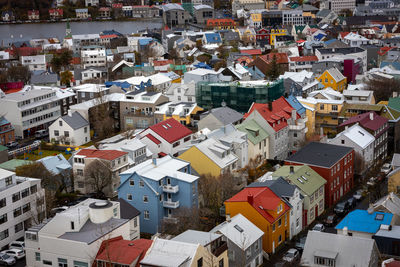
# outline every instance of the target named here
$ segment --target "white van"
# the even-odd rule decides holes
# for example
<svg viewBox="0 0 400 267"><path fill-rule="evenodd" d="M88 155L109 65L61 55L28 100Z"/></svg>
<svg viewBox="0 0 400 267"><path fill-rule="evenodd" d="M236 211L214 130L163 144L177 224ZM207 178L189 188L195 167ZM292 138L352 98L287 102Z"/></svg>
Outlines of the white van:
<svg viewBox="0 0 400 267"><path fill-rule="evenodd" d="M35 136L36 138L40 138L45 137L49 135L48 130L39 130L35 132Z"/></svg>

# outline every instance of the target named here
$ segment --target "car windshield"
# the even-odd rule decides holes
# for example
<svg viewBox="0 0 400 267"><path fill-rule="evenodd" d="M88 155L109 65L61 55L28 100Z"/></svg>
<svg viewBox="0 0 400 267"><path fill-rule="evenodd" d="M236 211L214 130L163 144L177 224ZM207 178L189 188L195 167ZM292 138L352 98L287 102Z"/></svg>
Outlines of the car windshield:
<svg viewBox="0 0 400 267"><path fill-rule="evenodd" d="M337 203L337 208L341 208L341 209L345 207L345 203L339 203L338 205Z"/></svg>
<svg viewBox="0 0 400 267"><path fill-rule="evenodd" d="M7 259L11 257L10 256L6 254L4 254L3 257L3 259Z"/></svg>
<svg viewBox="0 0 400 267"><path fill-rule="evenodd" d="M323 227L320 225L316 225L315 224L314 229L319 230Z"/></svg>
<svg viewBox="0 0 400 267"><path fill-rule="evenodd" d="M294 253L295 255L294 251L288 251L286 254L287 257L294 257Z"/></svg>

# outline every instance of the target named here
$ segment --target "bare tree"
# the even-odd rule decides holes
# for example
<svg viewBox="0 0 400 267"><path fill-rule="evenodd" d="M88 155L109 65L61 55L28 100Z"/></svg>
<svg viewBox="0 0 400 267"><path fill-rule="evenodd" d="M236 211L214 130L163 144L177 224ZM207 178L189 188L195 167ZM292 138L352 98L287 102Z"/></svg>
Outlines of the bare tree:
<svg viewBox="0 0 400 267"><path fill-rule="evenodd" d="M383 100L387 100L391 97L392 97L393 92L400 92L400 81L396 79L377 78L373 78L365 81L366 86L366 90L370 90L374 92L374 94L376 102L382 101Z"/></svg>
<svg viewBox="0 0 400 267"><path fill-rule="evenodd" d="M192 208L182 207L173 212L173 219L166 218L162 221L161 228L161 234L177 235L185 231L190 229L195 230L202 230L202 226L200 220L200 213L198 208Z"/></svg>
<svg viewBox="0 0 400 267"><path fill-rule="evenodd" d="M84 172L84 176L86 184L91 186L95 193L100 196L104 195L107 188L112 184L113 176L110 163L108 161L96 159L91 162L85 166Z"/></svg>
<svg viewBox="0 0 400 267"><path fill-rule="evenodd" d="M367 167L366 163L364 159L360 153L356 152L355 154L354 161L354 169L355 173L360 175L364 173L365 172Z"/></svg>

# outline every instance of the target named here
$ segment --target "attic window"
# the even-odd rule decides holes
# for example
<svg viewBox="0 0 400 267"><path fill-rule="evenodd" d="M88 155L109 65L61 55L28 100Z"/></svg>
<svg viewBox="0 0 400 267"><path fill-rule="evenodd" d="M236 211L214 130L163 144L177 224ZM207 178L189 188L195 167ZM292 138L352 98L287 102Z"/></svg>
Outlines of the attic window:
<svg viewBox="0 0 400 267"><path fill-rule="evenodd" d="M301 179L302 177L305 181L309 180L304 176L302 174Z"/></svg>
<svg viewBox="0 0 400 267"><path fill-rule="evenodd" d="M168 129L168 127L164 125L161 125L166 129Z"/></svg>
<svg viewBox="0 0 400 267"><path fill-rule="evenodd" d="M300 183L304 184L304 182L301 178L297 178L297 179Z"/></svg>
<svg viewBox="0 0 400 267"><path fill-rule="evenodd" d="M377 220L382 221L384 218L384 214L376 214L375 220Z"/></svg>
<svg viewBox="0 0 400 267"><path fill-rule="evenodd" d="M241 233L244 231L239 225L236 225L233 227Z"/></svg>

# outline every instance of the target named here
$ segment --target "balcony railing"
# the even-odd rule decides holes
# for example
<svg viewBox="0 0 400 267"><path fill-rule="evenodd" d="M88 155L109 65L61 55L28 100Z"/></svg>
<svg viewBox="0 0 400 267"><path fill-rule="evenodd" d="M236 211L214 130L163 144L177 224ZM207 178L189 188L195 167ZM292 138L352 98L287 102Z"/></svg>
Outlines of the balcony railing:
<svg viewBox="0 0 400 267"><path fill-rule="evenodd" d="M179 187L178 185L174 186L170 185L163 185L163 192L170 193L177 193L179 191Z"/></svg>
<svg viewBox="0 0 400 267"><path fill-rule="evenodd" d="M180 204L179 201L178 201L166 200L168 201L163 201L163 207L167 208L171 208L175 209L179 207Z"/></svg>
<svg viewBox="0 0 400 267"><path fill-rule="evenodd" d="M218 257L224 252L228 249L227 244L227 242L222 242L220 246L217 248L213 250L213 254L217 257Z"/></svg>

